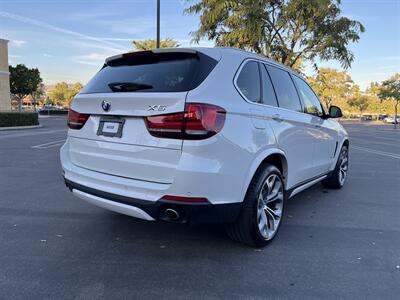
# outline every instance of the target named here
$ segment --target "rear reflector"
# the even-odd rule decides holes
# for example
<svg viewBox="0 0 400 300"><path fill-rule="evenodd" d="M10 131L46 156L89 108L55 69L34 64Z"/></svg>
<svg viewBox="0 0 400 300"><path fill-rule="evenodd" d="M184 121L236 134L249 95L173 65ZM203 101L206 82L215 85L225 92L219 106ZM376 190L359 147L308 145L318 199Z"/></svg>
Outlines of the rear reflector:
<svg viewBox="0 0 400 300"><path fill-rule="evenodd" d="M205 203L209 201L205 198L195 197L184 197L178 196L166 195L162 197L161 200L173 201L180 202L199 203Z"/></svg>
<svg viewBox="0 0 400 300"><path fill-rule="evenodd" d="M67 123L69 128L72 129L80 129L83 127L90 116L89 114L82 114L75 111L71 109L69 109L68 116L68 121Z"/></svg>
<svg viewBox="0 0 400 300"><path fill-rule="evenodd" d="M226 112L223 108L214 105L201 103L187 103L185 107L185 111L176 113L146 117L145 119L146 125L151 135L162 138L182 139L191 140L199 140L208 138L220 132L225 122Z"/></svg>

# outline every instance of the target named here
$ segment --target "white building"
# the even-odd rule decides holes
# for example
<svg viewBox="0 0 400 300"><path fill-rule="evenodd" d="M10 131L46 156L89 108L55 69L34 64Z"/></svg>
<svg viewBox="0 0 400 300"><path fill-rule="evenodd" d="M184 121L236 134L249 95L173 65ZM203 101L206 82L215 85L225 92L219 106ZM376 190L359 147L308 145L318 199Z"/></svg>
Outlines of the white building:
<svg viewBox="0 0 400 300"><path fill-rule="evenodd" d="M8 56L8 40L0 39L0 111L5 111L11 110L10 89L9 69Z"/></svg>

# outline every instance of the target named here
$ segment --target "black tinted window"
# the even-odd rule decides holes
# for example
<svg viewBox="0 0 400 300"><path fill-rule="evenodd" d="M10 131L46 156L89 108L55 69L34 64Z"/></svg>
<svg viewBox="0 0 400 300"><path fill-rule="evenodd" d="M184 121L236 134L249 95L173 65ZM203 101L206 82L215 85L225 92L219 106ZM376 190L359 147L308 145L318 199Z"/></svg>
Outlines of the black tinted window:
<svg viewBox="0 0 400 300"><path fill-rule="evenodd" d="M270 75L277 95L279 106L288 109L301 112L302 111L300 101L297 94L296 89L292 80L288 72L278 68L274 67L268 65L267 68Z"/></svg>
<svg viewBox="0 0 400 300"><path fill-rule="evenodd" d="M154 53L150 51L145 51L125 55L120 58L108 62L90 81L81 92L82 93L133 92L178 92L187 91L196 87L205 79L214 67L217 62L211 58L205 55L199 55L192 53Z"/></svg>
<svg viewBox="0 0 400 300"><path fill-rule="evenodd" d="M272 83L269 74L267 73L266 66L262 64L263 65L260 65L262 85L262 102L265 104L273 106L278 106L277 103L276 97Z"/></svg>
<svg viewBox="0 0 400 300"><path fill-rule="evenodd" d="M260 87L260 78L259 74L258 63L254 61L250 61L245 63L245 64L241 70L236 83L238 88L249 101L260 103L261 102Z"/></svg>
<svg viewBox="0 0 400 300"><path fill-rule="evenodd" d="M321 104L318 99L317 97L312 90L308 85L308 84L298 77L297 76L293 76L299 90L300 95L303 100L305 112L311 114L319 116L321 116L324 114L322 108Z"/></svg>

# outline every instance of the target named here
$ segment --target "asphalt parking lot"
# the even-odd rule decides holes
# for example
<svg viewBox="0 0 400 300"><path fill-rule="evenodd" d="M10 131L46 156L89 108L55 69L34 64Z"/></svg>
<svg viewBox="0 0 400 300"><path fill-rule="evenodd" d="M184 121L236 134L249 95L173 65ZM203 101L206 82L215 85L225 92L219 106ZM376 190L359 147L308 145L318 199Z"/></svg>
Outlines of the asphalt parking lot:
<svg viewBox="0 0 400 300"><path fill-rule="evenodd" d="M62 117L41 118L42 128L30 130L0 131L0 299L99 299L163 298L182 299L196 298L255 299L278 298L321 299L341 298L356 299L398 299L400 292L400 129L394 132L391 126L354 122L345 125L350 135L350 170L347 184L341 191L325 190L319 184L290 199L287 204L285 219L279 234L272 244L263 249L253 249L231 241L219 226L194 227L142 221L97 208L74 197L63 184L58 152L66 134L66 120Z"/></svg>

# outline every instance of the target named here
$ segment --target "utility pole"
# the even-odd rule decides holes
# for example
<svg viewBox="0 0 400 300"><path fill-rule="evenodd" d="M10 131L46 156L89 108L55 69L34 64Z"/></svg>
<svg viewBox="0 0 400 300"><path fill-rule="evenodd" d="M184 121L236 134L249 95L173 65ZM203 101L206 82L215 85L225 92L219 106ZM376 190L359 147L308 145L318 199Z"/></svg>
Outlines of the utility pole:
<svg viewBox="0 0 400 300"><path fill-rule="evenodd" d="M157 49L160 48L160 0L157 0L157 30L156 47Z"/></svg>

